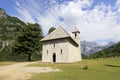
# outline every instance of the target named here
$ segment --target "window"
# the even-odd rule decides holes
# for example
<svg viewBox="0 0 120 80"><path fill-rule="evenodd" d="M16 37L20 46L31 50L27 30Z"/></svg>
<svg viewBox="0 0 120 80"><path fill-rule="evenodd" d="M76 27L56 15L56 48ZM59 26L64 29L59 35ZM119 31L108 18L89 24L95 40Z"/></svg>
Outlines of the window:
<svg viewBox="0 0 120 80"><path fill-rule="evenodd" d="M47 51L47 56L48 54L48 49Z"/></svg>
<svg viewBox="0 0 120 80"><path fill-rule="evenodd" d="M77 33L75 33L75 39L77 37Z"/></svg>
<svg viewBox="0 0 120 80"><path fill-rule="evenodd" d="M55 48L55 44L54 42L54 46Z"/></svg>
<svg viewBox="0 0 120 80"><path fill-rule="evenodd" d="M62 50L61 48L61 55L63 51Z"/></svg>

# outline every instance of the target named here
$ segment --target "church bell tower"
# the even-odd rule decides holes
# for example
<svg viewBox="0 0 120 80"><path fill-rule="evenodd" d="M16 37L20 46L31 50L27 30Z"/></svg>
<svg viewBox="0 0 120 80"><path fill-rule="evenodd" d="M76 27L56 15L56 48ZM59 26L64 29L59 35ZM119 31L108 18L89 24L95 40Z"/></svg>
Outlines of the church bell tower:
<svg viewBox="0 0 120 80"><path fill-rule="evenodd" d="M78 60L82 61L80 60L82 60L81 54L81 50L80 39L80 31L75 27L72 32L73 34L73 38L79 45L77 48L77 53L78 51L77 55L78 53L77 57L78 55Z"/></svg>
<svg viewBox="0 0 120 80"><path fill-rule="evenodd" d="M75 27L72 32L73 34L73 38L79 45L80 43L80 31Z"/></svg>

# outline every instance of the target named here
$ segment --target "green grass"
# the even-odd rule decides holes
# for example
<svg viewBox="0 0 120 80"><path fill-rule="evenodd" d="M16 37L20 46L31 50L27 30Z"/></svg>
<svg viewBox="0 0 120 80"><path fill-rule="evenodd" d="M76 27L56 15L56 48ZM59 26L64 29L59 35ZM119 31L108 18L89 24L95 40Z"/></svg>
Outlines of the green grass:
<svg viewBox="0 0 120 80"><path fill-rule="evenodd" d="M10 65L14 63L15 62L0 62L0 66Z"/></svg>
<svg viewBox="0 0 120 80"><path fill-rule="evenodd" d="M37 66L42 67L46 66L56 68L58 68L62 70L62 72L55 72L45 73L33 74L32 78L28 80L120 80L120 58L118 57L119 58L114 58L100 59L84 60L81 62L70 64L56 64L58 63L54 64L48 63L49 64L44 63L40 63L29 65L30 66ZM88 66L88 69L85 70L82 68L86 66Z"/></svg>

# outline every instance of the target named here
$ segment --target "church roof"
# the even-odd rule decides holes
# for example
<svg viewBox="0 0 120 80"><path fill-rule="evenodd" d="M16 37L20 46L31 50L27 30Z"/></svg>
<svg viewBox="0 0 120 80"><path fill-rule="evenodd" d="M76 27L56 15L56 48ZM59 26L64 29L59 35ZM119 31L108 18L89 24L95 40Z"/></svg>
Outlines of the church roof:
<svg viewBox="0 0 120 80"><path fill-rule="evenodd" d="M45 41L57 39L65 38L69 38L74 42L77 44L78 44L75 40L71 38L71 37L64 28L60 26L61 27L59 27L52 32L42 39L39 41Z"/></svg>
<svg viewBox="0 0 120 80"><path fill-rule="evenodd" d="M59 27L49 34L44 38L40 41L43 41L48 40L61 38L70 37L70 36L61 26Z"/></svg>

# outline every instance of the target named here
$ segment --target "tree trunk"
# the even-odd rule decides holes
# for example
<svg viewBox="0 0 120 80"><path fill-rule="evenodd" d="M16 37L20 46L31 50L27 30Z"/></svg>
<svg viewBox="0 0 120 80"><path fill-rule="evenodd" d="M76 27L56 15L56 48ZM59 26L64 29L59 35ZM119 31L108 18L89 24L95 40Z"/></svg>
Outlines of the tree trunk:
<svg viewBox="0 0 120 80"><path fill-rule="evenodd" d="M28 56L28 61L31 61L31 53L29 53Z"/></svg>

